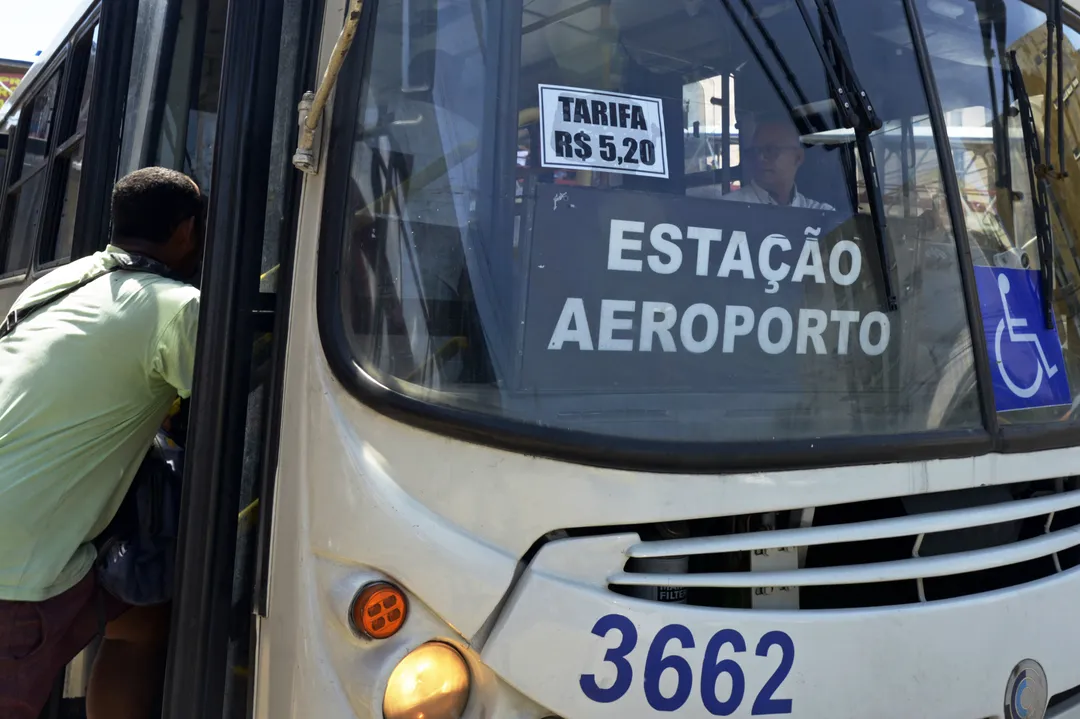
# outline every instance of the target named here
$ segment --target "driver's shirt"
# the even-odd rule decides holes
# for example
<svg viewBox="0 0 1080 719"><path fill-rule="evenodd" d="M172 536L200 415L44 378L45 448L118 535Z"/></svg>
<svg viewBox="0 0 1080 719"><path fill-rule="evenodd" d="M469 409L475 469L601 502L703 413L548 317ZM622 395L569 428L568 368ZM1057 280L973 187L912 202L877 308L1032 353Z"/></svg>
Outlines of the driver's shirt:
<svg viewBox="0 0 1080 719"><path fill-rule="evenodd" d="M199 305L199 290L176 281L148 273L121 271L104 275L29 316L0 341L0 601L40 601L59 595L79 582L92 569L96 554L91 541L103 531L121 503L157 431L177 396L190 396ZM121 249L111 246L105 251L56 269L31 285L16 301L15 308L55 294L114 264Z"/></svg>
<svg viewBox="0 0 1080 719"><path fill-rule="evenodd" d="M703 187L691 188L686 192L688 196L706 199L717 199L757 204L779 205L769 192L752 180L748 185L728 194L723 194L721 186L713 185ZM811 199L800 193L796 187L793 194L792 202L787 206L815 210L835 211L835 208L828 204Z"/></svg>

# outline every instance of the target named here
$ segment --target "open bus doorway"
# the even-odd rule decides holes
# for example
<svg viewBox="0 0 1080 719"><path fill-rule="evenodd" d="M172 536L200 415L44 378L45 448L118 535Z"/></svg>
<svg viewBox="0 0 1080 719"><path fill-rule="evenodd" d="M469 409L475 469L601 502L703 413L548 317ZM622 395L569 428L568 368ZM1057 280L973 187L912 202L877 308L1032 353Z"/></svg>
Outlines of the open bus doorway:
<svg viewBox="0 0 1080 719"><path fill-rule="evenodd" d="M140 127L148 127L151 139L138 162L139 166L158 165L178 170L195 180L206 197L211 199L214 141L224 48L225 24L228 0L177 0L167 3L162 14L150 13L145 5L127 10L137 16L134 46L153 46L152 38L160 38L160 55L155 62L133 58L132 79L123 89L129 93L139 85L136 79L148 67L157 67L157 81L152 94L146 101L133 103L138 110L127 118L121 141L122 146L135 148L134 131ZM58 678L56 690L41 719L80 719L85 716L85 699L91 671L100 645L100 638L95 640L69 666L63 677ZM171 438L186 448L191 400L178 400L167 421ZM238 585L245 579L244 568L250 569L251 560L237 559ZM248 535L255 525L250 510L246 515ZM164 692L164 686L159 686L157 703L159 712ZM251 496L254 482L248 479L246 496ZM103 242L99 241L89 252L103 249ZM118 175L126 174L128 168L120 168ZM201 284L198 277L192 282L197 286ZM246 654L238 662L246 664ZM239 634L246 637L246 630L239 630Z"/></svg>
<svg viewBox="0 0 1080 719"><path fill-rule="evenodd" d="M200 635L197 660L170 658L170 678L159 691L162 716L190 716L191 707L219 706L222 718L251 716L255 615L266 610L263 591L267 525L259 519L271 500L266 488L274 469L282 358L277 339L284 336L292 241L300 178L289 162L296 141L295 100L308 82L322 4L292 0L248 4L226 0L173 0L163 3L129 0L102 13L102 32L93 39L109 73L115 56L127 56L131 73L104 79L108 93L97 87L88 134L114 132L112 167L100 184L102 188L139 166L160 165L179 170L195 179L212 205L224 205L209 220L220 240L215 261L210 244L201 276L205 325L229 315L230 328L201 329L195 397L179 404L170 421L172 432L186 449L193 496L186 496L191 522L180 538L189 551L175 599L171 652L186 652L176 645ZM84 718L86 688L97 647L92 643L60 676L42 719ZM183 672L200 672L199 690L210 696L174 688ZM105 232L75 248L75 257L105 248ZM80 194L79 219L83 220L88 206L108 201L104 190L90 200ZM85 165L82 176L102 174L105 151ZM216 385L206 375L228 366L230 380ZM221 258L234 251L242 255L241 266ZM111 125L96 119L104 115L124 119ZM240 135L238 119L251 110ZM219 306L207 320L206 304ZM203 611L213 614L192 620L191 614ZM207 541L201 549L190 545L199 539ZM253 95L259 107L249 109Z"/></svg>

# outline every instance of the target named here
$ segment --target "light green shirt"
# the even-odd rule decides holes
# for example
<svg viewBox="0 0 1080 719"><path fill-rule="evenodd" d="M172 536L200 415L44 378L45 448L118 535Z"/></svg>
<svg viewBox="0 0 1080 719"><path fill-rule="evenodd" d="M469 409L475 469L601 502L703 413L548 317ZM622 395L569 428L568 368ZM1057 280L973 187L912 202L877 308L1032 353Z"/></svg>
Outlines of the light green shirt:
<svg viewBox="0 0 1080 719"><path fill-rule="evenodd" d="M100 278L32 314L0 342L0 600L41 601L60 594L78 583L91 569L96 555L91 541L103 531L116 512L154 436L176 398L190 396L199 305L198 289L152 274L120 270ZM26 306L113 265L122 251L111 245L105 251L58 268L31 285L16 301L15 308Z"/></svg>

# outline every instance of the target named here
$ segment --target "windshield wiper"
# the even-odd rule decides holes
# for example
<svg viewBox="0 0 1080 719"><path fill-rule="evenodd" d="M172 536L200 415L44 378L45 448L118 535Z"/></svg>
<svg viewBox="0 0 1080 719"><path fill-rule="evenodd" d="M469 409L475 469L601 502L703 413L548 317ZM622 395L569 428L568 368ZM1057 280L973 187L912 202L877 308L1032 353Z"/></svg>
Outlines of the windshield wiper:
<svg viewBox="0 0 1080 719"><path fill-rule="evenodd" d="M889 311L898 309L898 301L892 282L892 273L893 263L887 241L887 224L882 193L878 178L875 152L868 132L856 131L856 144L866 185L872 223L877 242L886 305Z"/></svg>
<svg viewBox="0 0 1080 719"><path fill-rule="evenodd" d="M1032 197L1032 201L1040 263L1040 286L1042 297L1042 307L1046 329L1054 329L1052 310L1052 300L1054 267L1052 231L1049 212L1047 168L1043 163L1039 139L1036 133L1034 115L1023 79L1023 75L1017 60L1017 53L1013 51L1009 54L1012 89L1018 103ZM1049 95L1045 100L1051 102Z"/></svg>
<svg viewBox="0 0 1080 719"><path fill-rule="evenodd" d="M819 15L823 37L818 35L805 0L794 0L825 68L827 78L843 125L855 130L856 143L870 207L870 214L878 252L886 307L891 312L899 307L892 279L893 264L887 238L887 222L877 169L876 156L869 134L881 128L882 122L855 72L849 50L841 30L835 8L830 0L815 0Z"/></svg>
<svg viewBox="0 0 1080 719"><path fill-rule="evenodd" d="M829 84L845 127L858 129L862 127L871 132L880 128L882 123L853 69L853 65L845 40L838 26L835 10L830 0L815 0L819 15L823 38L816 30L805 0L794 0L824 66Z"/></svg>

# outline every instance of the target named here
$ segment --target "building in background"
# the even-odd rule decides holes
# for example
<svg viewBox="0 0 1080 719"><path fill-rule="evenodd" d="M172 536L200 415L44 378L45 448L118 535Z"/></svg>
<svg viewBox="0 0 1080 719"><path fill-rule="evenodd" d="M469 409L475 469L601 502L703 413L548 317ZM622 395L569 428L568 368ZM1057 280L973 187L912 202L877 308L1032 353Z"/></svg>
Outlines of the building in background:
<svg viewBox="0 0 1080 719"><path fill-rule="evenodd" d="M0 107L7 101L31 66L31 63L22 61L0 58Z"/></svg>

